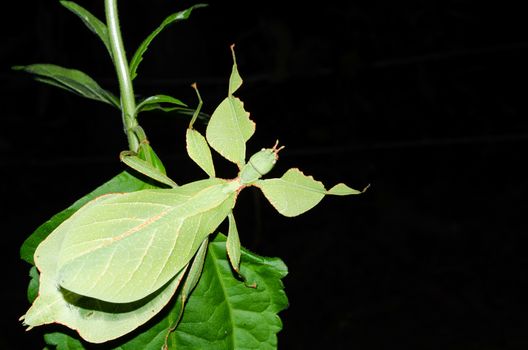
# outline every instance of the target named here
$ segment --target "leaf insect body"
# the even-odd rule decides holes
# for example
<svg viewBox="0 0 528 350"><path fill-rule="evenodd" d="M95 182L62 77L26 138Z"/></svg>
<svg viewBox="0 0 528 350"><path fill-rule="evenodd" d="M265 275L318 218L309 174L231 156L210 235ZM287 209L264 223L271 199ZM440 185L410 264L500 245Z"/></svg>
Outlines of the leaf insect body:
<svg viewBox="0 0 528 350"><path fill-rule="evenodd" d="M60 323L74 329L88 342L100 343L117 338L135 329L159 312L169 302L181 283L182 306L198 281L204 261L209 236L228 217L229 225L226 248L232 268L240 274L240 242L233 212L237 195L244 187L253 186L259 187L273 206L284 216L296 216L316 206L325 195L348 195L362 193L341 183L328 190L319 182L297 169L290 169L280 178L262 179L274 166L283 147L278 145L260 150L245 161L246 143L254 133L255 126L239 99L232 95L243 84L237 69L234 51L232 46L234 64L229 83L228 95L213 113L206 130L206 138L192 127L202 105L201 98L186 133L187 150L190 158L208 174L209 178L180 186L157 169L130 152L122 152L121 157L123 162L137 171L172 188L110 194L99 197L85 205L53 231L38 247L35 254L36 265L40 272L39 295L22 319L30 328L47 323ZM237 178L230 180L216 178L210 147L238 166L240 170Z"/></svg>

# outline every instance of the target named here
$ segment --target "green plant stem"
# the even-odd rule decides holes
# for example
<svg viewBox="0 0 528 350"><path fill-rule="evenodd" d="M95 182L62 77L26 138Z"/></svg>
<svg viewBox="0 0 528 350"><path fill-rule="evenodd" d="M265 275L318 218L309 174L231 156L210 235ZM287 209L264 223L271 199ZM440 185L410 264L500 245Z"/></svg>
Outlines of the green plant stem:
<svg viewBox="0 0 528 350"><path fill-rule="evenodd" d="M135 131L138 127L138 123L136 117L136 103L134 95L132 81L130 75L129 67L125 52L120 29L117 6L117 0L105 0L105 9L107 25L109 33L109 38L112 55L119 82L123 123L129 146L130 151L138 152L139 145L143 140L144 135L138 137Z"/></svg>

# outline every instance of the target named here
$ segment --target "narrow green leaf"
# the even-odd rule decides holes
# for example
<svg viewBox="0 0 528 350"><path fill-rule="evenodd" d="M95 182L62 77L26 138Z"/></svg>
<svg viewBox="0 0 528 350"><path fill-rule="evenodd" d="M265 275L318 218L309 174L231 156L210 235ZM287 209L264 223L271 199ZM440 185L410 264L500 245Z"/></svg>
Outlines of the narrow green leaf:
<svg viewBox="0 0 528 350"><path fill-rule="evenodd" d="M110 92L102 88L90 77L86 74L78 70L66 68L51 64L35 64L24 66L16 66L12 69L21 70L36 75L39 81L64 89L87 98L107 103L117 108L120 108L120 103L118 98Z"/></svg>
<svg viewBox="0 0 528 350"><path fill-rule="evenodd" d="M226 244L227 254L229 258L231 264L234 270L239 274L240 266L240 258L241 254L240 250L241 248L240 241L236 224L234 216L232 212L228 216L229 224L228 235Z"/></svg>
<svg viewBox="0 0 528 350"><path fill-rule="evenodd" d="M74 2L70 1L60 1L61 5L68 9L76 15L81 19L88 29L98 36L102 41L111 57L112 57L110 45L108 35L108 31L107 26L96 17L87 10Z"/></svg>
<svg viewBox="0 0 528 350"><path fill-rule="evenodd" d="M45 333L44 338L46 344L57 347L54 350L83 350L85 349L80 341L68 335L58 332L46 334Z"/></svg>
<svg viewBox="0 0 528 350"><path fill-rule="evenodd" d="M139 103L136 109L138 113L142 111L156 109L156 108L161 109L166 108L161 104L175 105L180 106L187 107L187 105L178 99L171 96L165 95L156 95L148 97Z"/></svg>
<svg viewBox="0 0 528 350"><path fill-rule="evenodd" d="M186 143L187 151L189 156L200 168L206 172L208 176L212 178L215 177L215 171L211 151L204 137L197 131L193 129L187 129L186 134Z"/></svg>
<svg viewBox="0 0 528 350"><path fill-rule="evenodd" d="M169 25L176 22L187 19L191 13L194 9L207 6L204 4L197 4L187 9L174 13L165 18L161 24L142 42L136 51L130 62L130 75L133 80L137 75L137 69L139 65L143 58L144 53L147 51L148 47L155 37L165 29Z"/></svg>

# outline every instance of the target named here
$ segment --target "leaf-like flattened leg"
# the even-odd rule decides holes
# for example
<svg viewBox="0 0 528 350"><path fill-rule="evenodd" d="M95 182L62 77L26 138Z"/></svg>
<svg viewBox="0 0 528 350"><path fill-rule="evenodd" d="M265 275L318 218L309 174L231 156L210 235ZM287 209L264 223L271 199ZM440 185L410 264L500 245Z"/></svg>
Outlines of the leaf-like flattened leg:
<svg viewBox="0 0 528 350"><path fill-rule="evenodd" d="M164 174L158 169L152 166L151 164L135 155L135 153L130 151L123 151L120 155L120 159L128 166L142 174L159 182L174 188L179 186L175 182Z"/></svg>
<svg viewBox="0 0 528 350"><path fill-rule="evenodd" d="M255 123L249 118L249 114L244 108L243 102L239 99L232 95L242 84L242 80L238 72L233 50L233 56L234 62L229 84L229 90L228 97L223 100L213 113L206 130L206 137L211 147L223 156L223 157L236 164L241 168L245 163L246 143L251 137L255 130Z"/></svg>
<svg viewBox="0 0 528 350"><path fill-rule="evenodd" d="M355 190L342 183L338 184L328 191L325 188L323 184L312 177L304 175L299 169L294 168L289 170L280 178L263 180L259 180L254 184L261 189L267 199L277 210L281 214L290 217L299 215L309 210L315 206L322 200L325 195L344 195L359 194L363 192Z"/></svg>
<svg viewBox="0 0 528 350"><path fill-rule="evenodd" d="M171 332L175 330L179 323L183 314L186 302L193 289L195 288L200 278L203 268L206 256L209 240L207 236L203 241L194 258L192 263L190 267L180 294L181 300L181 309L177 318L175 322L171 326L168 330L166 335L164 345L162 349L168 349L168 338Z"/></svg>
<svg viewBox="0 0 528 350"><path fill-rule="evenodd" d="M240 251L241 247L238 232L236 225L235 219L232 211L228 216L229 225L228 234L226 245L227 254L232 267L240 276L240 259L241 253Z"/></svg>

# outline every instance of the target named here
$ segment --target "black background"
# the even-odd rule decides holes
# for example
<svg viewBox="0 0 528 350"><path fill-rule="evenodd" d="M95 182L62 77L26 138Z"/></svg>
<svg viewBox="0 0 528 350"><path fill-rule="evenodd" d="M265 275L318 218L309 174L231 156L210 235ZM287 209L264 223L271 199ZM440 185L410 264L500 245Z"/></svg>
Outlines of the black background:
<svg viewBox="0 0 528 350"><path fill-rule="evenodd" d="M395 347L423 349L524 349L528 346L525 199L527 193L525 161L528 136L526 97L528 50L525 13L517 1L485 5L479 1L390 1L306 3L296 9L275 1L212 2L208 8L197 10L188 21L175 25L157 38L140 67L135 92L142 96L160 93L175 95L193 106L196 102L190 84L197 81L209 114L225 95L232 62L228 46L235 42L240 72L246 82L238 93L258 127L249 145L250 152L273 144L278 137L286 147L272 175L277 176L295 165L330 186L341 180L358 189L370 183L369 192L352 198L325 198L321 205L301 217L290 219L279 216L256 190L242 192L236 211L242 243L259 254L282 257L291 271L284 281L291 307L280 314L285 326L279 337L280 349L391 349ZM41 349L41 329L25 333L17 319L28 307L25 295L28 265L18 259L19 245L38 225L120 171L118 153L127 147L117 110L34 82L26 75L9 71L12 64L53 63L85 71L106 88L117 91L114 73L102 43L55 0L3 5L1 60L1 164L3 304L0 349ZM183 184L203 176L184 153L185 117L145 112L139 119L174 180ZM191 1L120 1L122 29L129 54L166 15L191 5ZM103 1L78 1L102 19ZM235 167L218 158L220 177L234 177Z"/></svg>

